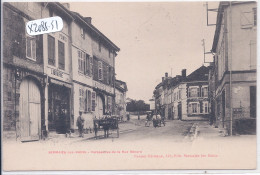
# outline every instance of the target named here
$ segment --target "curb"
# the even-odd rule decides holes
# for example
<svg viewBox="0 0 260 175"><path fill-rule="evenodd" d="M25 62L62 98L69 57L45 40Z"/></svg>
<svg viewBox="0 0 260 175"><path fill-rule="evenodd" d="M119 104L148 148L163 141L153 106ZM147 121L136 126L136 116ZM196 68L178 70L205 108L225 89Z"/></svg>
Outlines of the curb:
<svg viewBox="0 0 260 175"><path fill-rule="evenodd" d="M198 123L194 123L190 129L187 136L186 135L185 139L190 139L188 140L192 141L198 137L200 130L199 132L199 128Z"/></svg>

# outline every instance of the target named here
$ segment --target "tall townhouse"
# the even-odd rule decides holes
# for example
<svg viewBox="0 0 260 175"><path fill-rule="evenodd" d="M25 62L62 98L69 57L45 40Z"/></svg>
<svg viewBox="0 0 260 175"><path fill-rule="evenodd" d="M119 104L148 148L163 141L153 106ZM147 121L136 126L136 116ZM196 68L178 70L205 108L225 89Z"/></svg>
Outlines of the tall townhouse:
<svg viewBox="0 0 260 175"><path fill-rule="evenodd" d="M212 79L215 80L215 105L215 115L218 127L226 128L231 133L236 126L239 131L239 120L243 121L241 124L249 125L251 129L255 130L256 108L256 47L257 25L257 2L220 2L218 10L214 40L213 42L212 51L215 55L213 66L214 66ZM233 127L231 128L231 123Z"/></svg>
<svg viewBox="0 0 260 175"><path fill-rule="evenodd" d="M86 129L92 129L93 125L93 118L101 118L106 113L115 114L115 60L116 54L120 49L95 27L91 23L92 17L84 17L78 13L74 12L71 12L74 19L71 25L71 38L72 67L72 82L73 86L72 95L72 105L71 126L71 130L77 130L76 121L80 111L85 119L85 123L84 125Z"/></svg>
<svg viewBox="0 0 260 175"><path fill-rule="evenodd" d="M63 22L63 27L62 31L45 34L43 34L43 39L44 49L43 53L44 57L44 72L47 77L47 82L45 90L45 101L46 109L45 107L46 117L46 130L50 132L58 133L63 134L67 132L71 129L72 113L72 81L71 77L72 73L71 62L71 24L73 20L73 16L71 15L69 10L63 4L50 2L45 4L46 17L51 17L58 16L62 18Z"/></svg>
<svg viewBox="0 0 260 175"><path fill-rule="evenodd" d="M96 95L93 89L93 82L92 84L93 76L93 60L92 49L91 28L89 27L91 18L90 17L86 18L82 17L79 13L72 12L75 20L73 21L72 26L72 68L73 93L73 102L72 107L73 111L72 116L71 129L77 129L76 122L78 116L81 111L86 123L83 125L87 128L92 128L93 123L92 118L93 120L93 112L95 112Z"/></svg>
<svg viewBox="0 0 260 175"><path fill-rule="evenodd" d="M91 39L92 43L93 65L93 90L95 93L95 97L93 96L96 100L95 105L95 109L94 114L96 118L100 118L106 113L115 114L115 58L120 50L117 46L98 30L94 26L90 24L90 27L96 32L92 32Z"/></svg>
<svg viewBox="0 0 260 175"><path fill-rule="evenodd" d="M3 126L4 138L16 138L22 141L37 140L41 138L41 132L45 125L45 91L47 80L44 74L43 39L43 35L31 36L27 34L25 25L28 21L44 17L46 15L46 10L44 10L44 3L14 2L5 2L3 6L3 81Z"/></svg>

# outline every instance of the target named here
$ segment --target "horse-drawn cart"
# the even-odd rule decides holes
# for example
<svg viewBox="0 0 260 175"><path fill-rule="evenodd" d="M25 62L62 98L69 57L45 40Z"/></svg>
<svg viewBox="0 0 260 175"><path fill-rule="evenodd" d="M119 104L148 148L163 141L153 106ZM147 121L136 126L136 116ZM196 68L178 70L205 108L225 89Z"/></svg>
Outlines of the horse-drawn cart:
<svg viewBox="0 0 260 175"><path fill-rule="evenodd" d="M104 132L104 136L105 138L109 137L109 131L116 131L117 135L117 139L119 137L119 133L118 118L116 117L113 117L109 118L99 119L95 119L93 120L94 126L95 138L97 138L98 131L99 131L103 130Z"/></svg>

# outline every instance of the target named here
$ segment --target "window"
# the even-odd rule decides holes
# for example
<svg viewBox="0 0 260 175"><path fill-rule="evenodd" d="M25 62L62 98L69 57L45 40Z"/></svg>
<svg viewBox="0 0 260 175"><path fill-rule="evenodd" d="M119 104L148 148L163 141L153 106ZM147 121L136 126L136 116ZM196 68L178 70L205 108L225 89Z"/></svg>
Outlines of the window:
<svg viewBox="0 0 260 175"><path fill-rule="evenodd" d="M103 80L103 67L101 66L103 66L101 61L98 61L98 78L99 80Z"/></svg>
<svg viewBox="0 0 260 175"><path fill-rule="evenodd" d="M49 35L48 36L48 64L51 65L55 66L55 38Z"/></svg>
<svg viewBox="0 0 260 175"><path fill-rule="evenodd" d="M208 87L202 87L201 92L202 90L202 97L208 97Z"/></svg>
<svg viewBox="0 0 260 175"><path fill-rule="evenodd" d="M79 50L78 51L78 68L79 72L83 73L84 74L85 60L85 53Z"/></svg>
<svg viewBox="0 0 260 175"><path fill-rule="evenodd" d="M84 90L81 88L79 88L79 106L80 108L79 109L80 111L84 111Z"/></svg>
<svg viewBox="0 0 260 175"><path fill-rule="evenodd" d="M60 41L58 41L58 59L59 69L65 70L65 52L64 43Z"/></svg>
<svg viewBox="0 0 260 175"><path fill-rule="evenodd" d="M91 62L90 64L90 58L88 54L85 54L85 71L84 71L86 75L89 75L90 77L91 71L90 72L91 69L91 64L90 66Z"/></svg>
<svg viewBox="0 0 260 175"><path fill-rule="evenodd" d="M35 61L36 59L36 38L28 35L26 37L26 57L30 59Z"/></svg>
<svg viewBox="0 0 260 175"><path fill-rule="evenodd" d="M254 22L254 26L257 26L257 9L255 8L253 8Z"/></svg>
<svg viewBox="0 0 260 175"><path fill-rule="evenodd" d="M96 93L94 92L92 92L92 111L95 111L96 103Z"/></svg>
<svg viewBox="0 0 260 175"><path fill-rule="evenodd" d="M83 28L80 29L81 38L85 39L85 33Z"/></svg>
<svg viewBox="0 0 260 175"><path fill-rule="evenodd" d="M203 108L204 106L203 111L203 112L207 114L208 112L209 114L209 106L208 102L203 102Z"/></svg>
<svg viewBox="0 0 260 175"><path fill-rule="evenodd" d="M181 90L178 91L179 95L179 99L181 99Z"/></svg>
<svg viewBox="0 0 260 175"><path fill-rule="evenodd" d="M188 106L188 110L189 114L196 114L200 113L200 105L197 101L196 103L190 103Z"/></svg>
<svg viewBox="0 0 260 175"><path fill-rule="evenodd" d="M189 94L188 92L189 96L190 97L199 97L200 95L199 91L199 87L193 87L189 88Z"/></svg>

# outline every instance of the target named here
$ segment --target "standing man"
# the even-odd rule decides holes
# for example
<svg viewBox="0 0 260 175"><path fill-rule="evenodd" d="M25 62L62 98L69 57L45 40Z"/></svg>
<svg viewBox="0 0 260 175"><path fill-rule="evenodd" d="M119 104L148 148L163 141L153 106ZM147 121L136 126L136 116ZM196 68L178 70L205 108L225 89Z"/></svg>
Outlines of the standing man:
<svg viewBox="0 0 260 175"><path fill-rule="evenodd" d="M82 116L82 112L79 112L79 117L77 119L77 124L79 132L79 137L83 137L83 133L84 123L84 118Z"/></svg>

